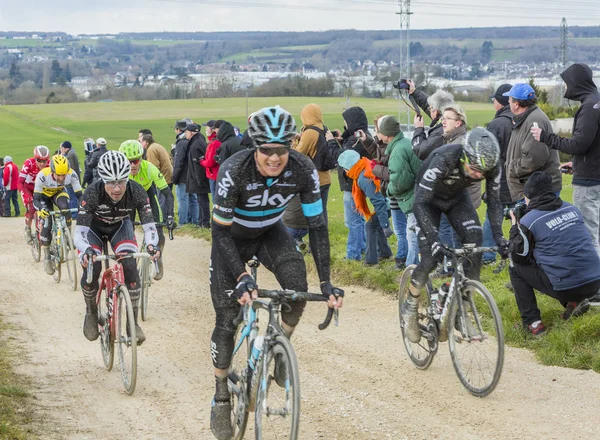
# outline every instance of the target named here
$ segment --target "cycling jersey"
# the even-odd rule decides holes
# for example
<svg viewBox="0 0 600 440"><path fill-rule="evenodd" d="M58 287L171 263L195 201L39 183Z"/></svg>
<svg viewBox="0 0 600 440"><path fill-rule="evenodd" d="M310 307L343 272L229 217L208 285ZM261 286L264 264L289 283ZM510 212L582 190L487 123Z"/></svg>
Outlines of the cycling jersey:
<svg viewBox="0 0 600 440"><path fill-rule="evenodd" d="M137 210L142 225L144 229L146 244L156 246L158 242L158 236L147 193L137 182L128 181L125 193L120 201L114 202L106 192L103 180L98 180L89 185L80 204L80 208L74 235L74 244L80 252L84 252L91 246L88 240L88 231L104 231L109 229L113 226L120 227L122 222L127 219ZM135 251L137 247L134 239Z"/></svg>
<svg viewBox="0 0 600 440"><path fill-rule="evenodd" d="M254 239L260 237L280 221L289 202L296 194L300 194L303 211L308 223L311 249L321 281L329 281L330 269L329 246L329 237L320 194L319 176L310 158L291 149L287 164L279 176L274 178L262 176L258 170L254 156L255 150L241 151L230 158L220 167L216 183L212 222L213 247L229 262L228 269L235 278L245 272L245 265L235 244L234 239Z"/></svg>
<svg viewBox="0 0 600 440"><path fill-rule="evenodd" d="M158 190L162 190L168 186L168 185L164 177L158 168L154 165L146 160L141 160L141 163L139 171L136 175L130 174L130 179L138 183L139 183L147 192L152 185L154 183Z"/></svg>
<svg viewBox="0 0 600 440"><path fill-rule="evenodd" d="M34 193L40 193L48 197L52 197L64 191L65 186L71 185L75 192L82 191L82 188L76 173L70 169L65 178L64 183L59 184L54 177L50 167L46 167L38 173L35 180Z"/></svg>
<svg viewBox="0 0 600 440"><path fill-rule="evenodd" d="M25 204L32 202L36 178L40 170L37 165L36 158L30 158L25 160L24 164L19 175L19 190L20 190Z"/></svg>
<svg viewBox="0 0 600 440"><path fill-rule="evenodd" d="M463 151L461 144L442 146L433 152L423 164L416 179L418 183L415 189L415 201L413 209L427 242L431 244L437 240L438 233L437 229L429 219L424 208L428 204L434 204L439 205L440 209L445 212L455 205L455 199L462 196L469 186L478 180L472 178L465 174L462 163ZM500 179L500 169L497 167L486 172L480 180L486 179L486 191L485 198L487 205L490 222L496 243L502 236L502 208L499 197Z"/></svg>

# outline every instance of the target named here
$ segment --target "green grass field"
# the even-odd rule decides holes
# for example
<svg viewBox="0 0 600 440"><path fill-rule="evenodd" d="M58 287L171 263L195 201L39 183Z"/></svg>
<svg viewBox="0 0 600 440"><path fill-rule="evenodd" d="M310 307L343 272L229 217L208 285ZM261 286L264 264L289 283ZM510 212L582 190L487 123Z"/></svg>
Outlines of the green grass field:
<svg viewBox="0 0 600 440"><path fill-rule="evenodd" d="M175 138L172 128L175 120L188 116L201 123L209 119L226 119L243 128L246 120L246 100L242 98L193 100L63 104L49 105L0 106L0 134L3 140L0 149L2 156L10 154L19 166L30 156L34 146L44 144L54 150L63 140L70 140L83 160L83 139L87 137L106 137L109 149L116 149L122 141L136 137L140 128L151 128L157 141L168 148ZM513 295L503 286L508 279L507 271L495 276L488 267L483 269L483 279L496 298L502 313L508 343L534 350L540 360L546 364L600 370L600 314L593 312L571 322L563 323L558 317L561 305L544 297L539 299L545 322L550 328L550 335L540 340L528 339L524 334L513 329L513 324L520 321ZM374 287L392 295L397 289L398 273L390 262L379 268L366 267L360 263L344 261L347 231L344 225L342 195L334 177L329 202L330 227L332 248L332 269L338 282ZM342 128L343 99L338 98L249 98L248 103L249 113L264 106L278 104L292 112L300 123L299 115L303 106L311 102L319 104L323 110L325 123L331 128ZM371 120L378 113L397 114L399 106L398 100L352 99L352 105L361 105ZM464 103L470 126L481 125L493 118L494 112L490 104ZM564 182L563 197L568 201L573 200L568 176ZM188 231L205 239L210 237L198 231ZM479 215L484 216L483 207Z"/></svg>

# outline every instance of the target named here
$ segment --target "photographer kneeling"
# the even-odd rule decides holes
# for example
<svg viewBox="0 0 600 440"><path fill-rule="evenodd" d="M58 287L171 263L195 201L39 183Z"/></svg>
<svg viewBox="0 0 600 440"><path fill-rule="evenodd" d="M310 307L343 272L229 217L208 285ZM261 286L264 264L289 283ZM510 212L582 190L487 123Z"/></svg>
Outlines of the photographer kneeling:
<svg viewBox="0 0 600 440"><path fill-rule="evenodd" d="M510 255L515 266L509 271L524 329L536 336L546 332L537 304L534 289L546 294L558 300L565 308L562 318L566 320L573 316L580 316L590 308L588 298L594 295L600 287L600 259L593 246L591 237L584 224L581 212L575 207L557 197L552 188L552 178L548 173L537 171L531 175L524 188L525 201L526 207L517 205L510 213L512 225L510 232Z"/></svg>

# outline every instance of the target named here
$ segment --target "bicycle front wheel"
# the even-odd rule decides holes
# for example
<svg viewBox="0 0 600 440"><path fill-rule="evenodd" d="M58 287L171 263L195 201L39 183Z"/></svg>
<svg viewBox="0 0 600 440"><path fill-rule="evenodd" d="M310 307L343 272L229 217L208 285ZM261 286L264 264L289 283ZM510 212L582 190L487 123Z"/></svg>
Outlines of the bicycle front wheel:
<svg viewBox="0 0 600 440"><path fill-rule="evenodd" d="M266 354L263 355L262 363L259 374L260 379L257 392L255 414L255 436L257 440L285 439L297 440L299 431L300 403L300 389L297 359L290 341L283 336L277 336Z"/></svg>
<svg viewBox="0 0 600 440"><path fill-rule="evenodd" d="M121 285L118 288L117 323L116 341L118 345L118 355L122 380L126 391L130 396L135 390L137 375L137 339L133 309L129 293L125 286Z"/></svg>
<svg viewBox="0 0 600 440"><path fill-rule="evenodd" d="M430 365L437 351L438 341L438 337L437 326L429 312L429 295L421 294L419 303L418 314L418 320L421 331L421 339L418 343L414 343L409 340L405 333L404 317L402 311L402 306L410 294L409 290L412 274L417 265L410 265L404 271L400 282L399 299L399 317L402 336L406 351L410 359L417 368L422 369L427 369Z"/></svg>
<svg viewBox="0 0 600 440"><path fill-rule="evenodd" d="M448 336L450 353L455 370L461 382L472 395L479 397L485 397L494 390L500 378L503 366L504 354L504 336L503 327L499 311L491 294L485 286L479 282L472 280L466 280L464 289L454 295L450 308L448 324Z"/></svg>
<svg viewBox="0 0 600 440"><path fill-rule="evenodd" d="M112 310L109 311L109 308L113 307L109 299L109 295L112 295L106 287L101 292L99 300L97 304L98 310L98 323L100 338L100 344L104 365L109 372L112 369L114 360L114 341L111 332L111 328Z"/></svg>
<svg viewBox="0 0 600 440"><path fill-rule="evenodd" d="M78 287L77 270L78 261L77 256L72 238L69 229L65 228L63 232L63 257L67 267L67 271L71 286L74 291L76 291Z"/></svg>
<svg viewBox="0 0 600 440"><path fill-rule="evenodd" d="M62 244L60 245L53 241L50 246L51 257L50 257L55 270L52 276L55 282L59 283L61 279L61 274Z"/></svg>

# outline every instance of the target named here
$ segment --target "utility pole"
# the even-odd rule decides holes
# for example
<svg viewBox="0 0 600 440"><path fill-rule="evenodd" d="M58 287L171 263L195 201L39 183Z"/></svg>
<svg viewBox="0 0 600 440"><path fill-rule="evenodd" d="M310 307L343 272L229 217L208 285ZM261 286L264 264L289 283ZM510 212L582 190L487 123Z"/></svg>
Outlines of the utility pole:
<svg viewBox="0 0 600 440"><path fill-rule="evenodd" d="M567 22L565 17L562 18L560 29L561 41L560 47L562 70L566 69L567 65L567 58L568 36L568 27Z"/></svg>
<svg viewBox="0 0 600 440"><path fill-rule="evenodd" d="M411 0L398 0L398 3L400 11L396 14L400 15L400 79L411 79L410 70L410 15L412 15L410 8ZM402 100L399 100L399 107L398 118L402 131L408 130L411 124L410 115L410 109L404 104ZM407 93L402 91L399 93Z"/></svg>

